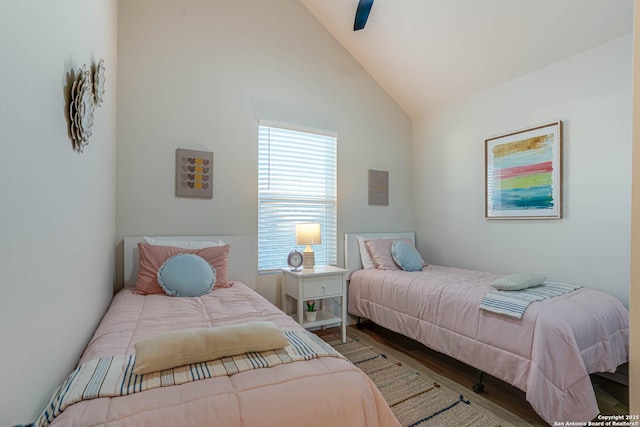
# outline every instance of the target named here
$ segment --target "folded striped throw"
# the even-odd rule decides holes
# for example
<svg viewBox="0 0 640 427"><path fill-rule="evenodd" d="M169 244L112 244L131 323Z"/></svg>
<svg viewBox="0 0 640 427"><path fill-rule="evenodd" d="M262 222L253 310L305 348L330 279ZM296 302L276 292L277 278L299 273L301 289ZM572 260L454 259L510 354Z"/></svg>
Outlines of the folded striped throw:
<svg viewBox="0 0 640 427"><path fill-rule="evenodd" d="M135 355L111 356L89 361L76 368L55 392L47 404L37 421L29 426L39 427L47 426L69 406L80 401L104 397L114 397L127 395L155 388L183 384L189 382L220 376L227 376L254 369L270 367L286 363L325 357L345 358L329 345L313 334L303 329L303 331L283 331L289 342L288 347L269 351L248 353L201 363L193 364L153 373L138 375L132 373L135 362Z"/></svg>
<svg viewBox="0 0 640 427"><path fill-rule="evenodd" d="M581 288L582 286L547 281L541 285L535 287L512 291L508 291L492 290L487 293L481 302L480 309L520 319L531 302L539 301L561 295Z"/></svg>

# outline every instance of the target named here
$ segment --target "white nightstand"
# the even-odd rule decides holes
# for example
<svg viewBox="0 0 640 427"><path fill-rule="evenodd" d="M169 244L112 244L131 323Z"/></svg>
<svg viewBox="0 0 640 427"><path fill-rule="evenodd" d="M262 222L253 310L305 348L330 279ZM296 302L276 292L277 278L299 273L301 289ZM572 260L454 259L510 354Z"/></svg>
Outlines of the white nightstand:
<svg viewBox="0 0 640 427"><path fill-rule="evenodd" d="M347 304L346 293L346 269L330 266L317 266L312 269L306 269L296 272L286 269L282 269L282 309L287 313L287 295L297 300L297 316L293 318L306 328L320 327L332 324L340 323L342 331L342 341L346 343ZM304 316L305 301L314 300L321 302L315 321L305 321ZM325 299L340 297L341 313L339 317L330 312L325 310Z"/></svg>

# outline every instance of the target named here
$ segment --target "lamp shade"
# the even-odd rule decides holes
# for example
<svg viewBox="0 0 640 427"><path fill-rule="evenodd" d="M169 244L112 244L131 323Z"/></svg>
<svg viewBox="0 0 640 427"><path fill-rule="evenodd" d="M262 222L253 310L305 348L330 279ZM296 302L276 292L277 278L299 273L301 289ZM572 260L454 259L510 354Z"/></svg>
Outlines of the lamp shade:
<svg viewBox="0 0 640 427"><path fill-rule="evenodd" d="M296 224L296 243L299 245L313 245L321 243L321 239L320 224L316 223L302 223L300 224Z"/></svg>

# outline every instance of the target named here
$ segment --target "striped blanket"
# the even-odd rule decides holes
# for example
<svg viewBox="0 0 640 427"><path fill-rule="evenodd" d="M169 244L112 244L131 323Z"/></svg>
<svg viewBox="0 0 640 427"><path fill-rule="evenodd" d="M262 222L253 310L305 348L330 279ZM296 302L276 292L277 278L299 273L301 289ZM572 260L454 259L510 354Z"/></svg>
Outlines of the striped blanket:
<svg viewBox="0 0 640 427"><path fill-rule="evenodd" d="M189 382L220 376L227 376L254 369L265 368L287 363L324 357L335 357L347 360L334 349L315 335L304 331L284 331L289 343L287 347L270 351L249 353L175 368L143 375L136 375L132 373L135 362L135 355L115 356L104 357L86 362L75 369L55 392L36 422L30 425L40 427L48 425L69 406L79 401L105 397L114 397L123 396L155 388L183 384Z"/></svg>
<svg viewBox="0 0 640 427"><path fill-rule="evenodd" d="M480 309L516 318L521 319L528 306L533 302L555 297L575 290L583 286L546 281L540 286L514 291L509 291L493 290L487 293L481 302Z"/></svg>

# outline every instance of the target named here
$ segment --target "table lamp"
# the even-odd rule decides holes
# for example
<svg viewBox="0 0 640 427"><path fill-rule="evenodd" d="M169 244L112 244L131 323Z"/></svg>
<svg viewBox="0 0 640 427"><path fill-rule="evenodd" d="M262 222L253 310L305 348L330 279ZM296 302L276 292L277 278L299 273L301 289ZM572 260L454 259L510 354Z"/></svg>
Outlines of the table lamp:
<svg viewBox="0 0 640 427"><path fill-rule="evenodd" d="M321 243L320 223L303 223L299 224L296 224L296 243L299 245L307 245L303 253L304 260L303 264L303 268L314 268L315 262L315 256L311 246L312 245Z"/></svg>

